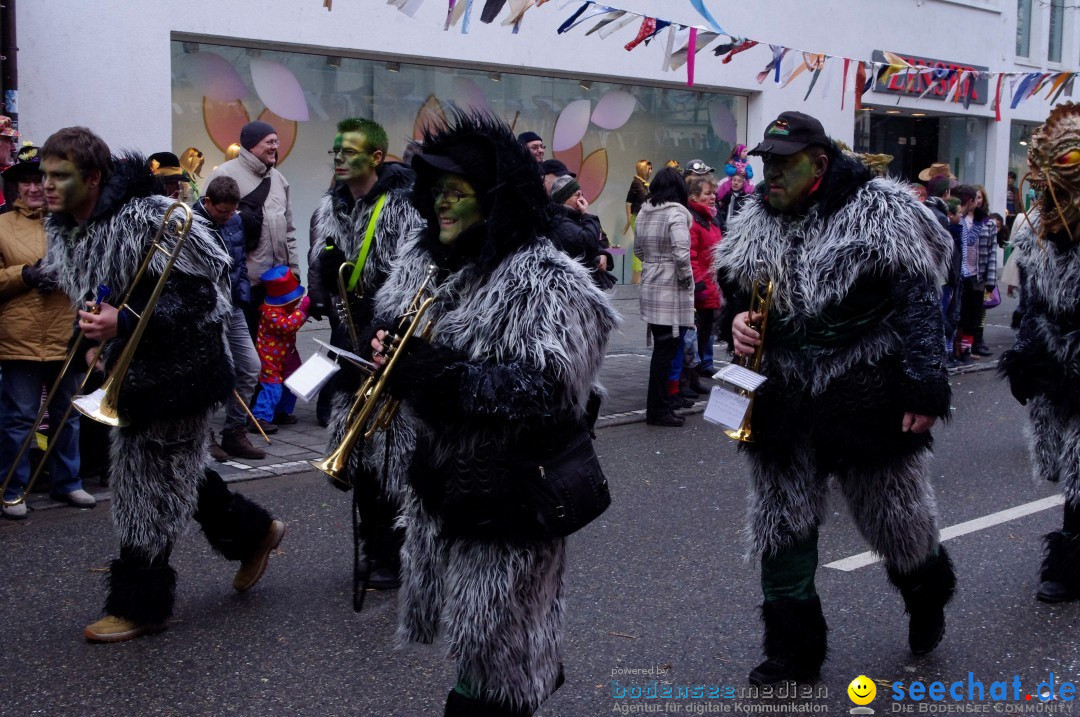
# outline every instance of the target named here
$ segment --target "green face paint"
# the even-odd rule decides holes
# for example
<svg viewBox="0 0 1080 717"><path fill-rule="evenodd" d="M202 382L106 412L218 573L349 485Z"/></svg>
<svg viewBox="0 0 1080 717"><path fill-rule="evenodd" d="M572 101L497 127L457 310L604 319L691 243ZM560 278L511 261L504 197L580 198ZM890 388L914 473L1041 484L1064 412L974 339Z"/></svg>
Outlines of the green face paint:
<svg viewBox="0 0 1080 717"><path fill-rule="evenodd" d="M473 187L464 177L454 174L444 174L434 183L434 207L439 223L439 239L441 243L448 245L453 243L465 230L484 219L483 212Z"/></svg>
<svg viewBox="0 0 1080 717"><path fill-rule="evenodd" d="M348 183L358 183L363 184L369 181L375 172L378 163L376 154L368 151L365 135L360 132L347 132L336 135L333 146L334 152L333 159L336 179Z"/></svg>
<svg viewBox="0 0 1080 717"><path fill-rule="evenodd" d="M78 215L91 200L91 187L73 162L55 157L49 157L42 160L41 165L44 176L43 186L46 204L50 212L61 212Z"/></svg>
<svg viewBox="0 0 1080 717"><path fill-rule="evenodd" d="M815 163L805 150L788 156L771 154L764 156L764 179L767 189L767 199L770 205L778 211L788 211L796 209L806 201L814 184L817 180Z"/></svg>

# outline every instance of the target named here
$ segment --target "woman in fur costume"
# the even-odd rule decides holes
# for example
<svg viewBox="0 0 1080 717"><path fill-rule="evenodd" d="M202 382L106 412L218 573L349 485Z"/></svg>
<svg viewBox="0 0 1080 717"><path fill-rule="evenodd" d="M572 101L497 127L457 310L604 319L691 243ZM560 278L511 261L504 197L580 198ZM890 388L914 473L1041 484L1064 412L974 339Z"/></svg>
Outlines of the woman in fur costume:
<svg viewBox="0 0 1080 717"><path fill-rule="evenodd" d="M514 461L584 430L586 404L598 374L607 338L617 319L604 294L595 287L584 268L547 241L547 197L530 155L519 145L508 126L487 114L455 114L447 126L428 131L413 164L417 177L412 200L428 225L402 245L387 281L375 298L375 313L386 327L405 311L432 264L438 269L431 341L410 340L387 384L391 395L404 401L388 432L376 434L367 454L391 492L401 496L406 531L399 633L404 640L432 642L442 616L458 671L458 682L447 698L446 714L472 717L529 715L563 682L559 648L564 606L565 540L537 540L522 532L515 495L522 473ZM376 361L383 361L385 332L372 340Z"/></svg>
<svg viewBox="0 0 1080 717"><path fill-rule="evenodd" d="M826 514L827 477L835 476L861 533L883 559L890 581L899 588L910 616L909 646L916 655L931 651L944 635L944 606L954 591L954 573L943 546L939 546L933 491L924 471L931 444L929 426L948 415L950 391L940 349L943 334L936 287L950 259L951 240L902 183L873 177L868 168L841 153L814 117L787 111L770 124L754 153L764 155L763 184L719 245L714 262L725 298L723 319L740 355L749 355L762 340L748 322L749 290L755 277L775 281L761 367L768 380L757 389L751 426L754 442L741 445L750 459L752 474L748 531L754 553L761 556L766 659L749 674L753 684L816 679L826 654L826 623L814 584L818 529Z"/></svg>
<svg viewBox="0 0 1080 717"><path fill-rule="evenodd" d="M256 504L228 490L218 474L205 469L210 409L230 395L234 375L224 347L222 322L231 311L227 251L205 223L197 219L162 290L119 391L118 412L129 424L111 431L112 516L120 539L120 558L111 562L104 618L85 628L84 637L95 642L117 642L164 629L173 607L176 575L168 562L172 547L194 513L212 546L230 560L242 561L232 586L240 592L249 588L262 576L270 551L280 542L285 526ZM52 213L46 225L50 243L45 267L66 294L77 300L92 296L100 284L113 288L113 301L119 302L162 223L171 200L153 194L154 180L144 157L132 154L111 158L105 142L84 127L63 128L46 141L41 151L46 201ZM102 302L99 314L79 310L79 325L87 339L102 341L105 370L111 369L133 331L168 258L157 251L146 272L123 310Z"/></svg>
<svg viewBox="0 0 1080 717"><path fill-rule="evenodd" d="M1076 418L1080 413L1080 332L1080 191L1080 104L1070 103L1054 108L1044 125L1033 133L1028 157L1031 183L1042 191L1034 209L1015 223L1012 234L1013 260L1019 269L1021 289L1020 326L1013 348L1003 354L1000 369L1017 400L1029 406L1029 444L1035 478L1061 483L1065 498L1063 528L1045 536L1045 552L1037 598L1048 603L1080 600L1080 432Z"/></svg>

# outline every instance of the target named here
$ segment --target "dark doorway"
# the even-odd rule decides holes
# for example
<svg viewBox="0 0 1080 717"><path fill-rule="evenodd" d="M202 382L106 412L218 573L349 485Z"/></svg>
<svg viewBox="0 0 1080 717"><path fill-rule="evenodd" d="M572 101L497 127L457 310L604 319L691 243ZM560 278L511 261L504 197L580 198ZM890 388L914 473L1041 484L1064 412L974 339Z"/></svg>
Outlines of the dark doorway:
<svg viewBox="0 0 1080 717"><path fill-rule="evenodd" d="M869 120L869 136L864 147L856 148L862 152L888 154L894 156L887 173L891 176L908 181L916 182L918 172L937 161L939 125L939 119L931 117L918 118L888 115L876 108Z"/></svg>

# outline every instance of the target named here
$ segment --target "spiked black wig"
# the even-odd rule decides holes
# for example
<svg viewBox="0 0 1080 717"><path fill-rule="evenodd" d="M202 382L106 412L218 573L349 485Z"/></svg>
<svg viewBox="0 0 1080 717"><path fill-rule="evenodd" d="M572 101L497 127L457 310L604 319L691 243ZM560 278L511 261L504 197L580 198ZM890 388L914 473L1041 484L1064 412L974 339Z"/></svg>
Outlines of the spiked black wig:
<svg viewBox="0 0 1080 717"><path fill-rule="evenodd" d="M548 199L535 158L518 142L510 127L499 118L487 113L452 110L446 124L427 128L411 164L417 173L411 201L427 223L425 244L434 249L438 247L439 224L431 194L434 183L442 174L455 173L465 177L476 190L486 219L483 239L474 258L483 268L491 268L512 252L548 233Z"/></svg>

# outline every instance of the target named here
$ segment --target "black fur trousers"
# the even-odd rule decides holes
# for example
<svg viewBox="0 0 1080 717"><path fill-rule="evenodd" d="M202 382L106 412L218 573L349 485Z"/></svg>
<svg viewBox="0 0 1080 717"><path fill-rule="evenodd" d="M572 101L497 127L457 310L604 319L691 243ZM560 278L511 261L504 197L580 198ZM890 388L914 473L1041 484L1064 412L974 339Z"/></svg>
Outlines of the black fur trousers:
<svg viewBox="0 0 1080 717"><path fill-rule="evenodd" d="M176 572L168 563L172 547L171 542L165 550L150 558L143 549L122 544L119 559L112 562L108 579L108 593L105 604L105 613L141 624L161 624L172 615L175 596ZM200 483L195 518L200 524L211 546L228 560L244 560L253 553L269 530L272 518L266 510L243 496L229 491L223 479L214 470L206 469L204 480Z"/></svg>

